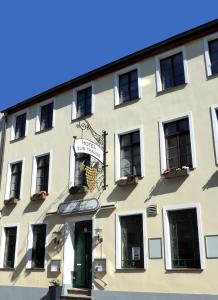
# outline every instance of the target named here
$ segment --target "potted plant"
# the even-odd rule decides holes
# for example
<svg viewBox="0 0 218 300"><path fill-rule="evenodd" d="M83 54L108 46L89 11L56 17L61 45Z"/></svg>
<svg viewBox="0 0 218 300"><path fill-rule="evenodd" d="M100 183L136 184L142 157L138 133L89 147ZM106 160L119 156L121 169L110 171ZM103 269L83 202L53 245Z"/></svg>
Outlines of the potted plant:
<svg viewBox="0 0 218 300"><path fill-rule="evenodd" d="M47 192L45 191L39 191L41 192L37 192L31 196L31 200L34 201L41 200L45 200L47 195Z"/></svg>
<svg viewBox="0 0 218 300"><path fill-rule="evenodd" d="M164 170L163 174L166 179L168 179L176 177L188 176L189 174L189 167L185 166L181 166L183 167L172 168L168 168L165 170Z"/></svg>
<svg viewBox="0 0 218 300"><path fill-rule="evenodd" d="M73 195L74 194L87 193L88 191L88 187L85 185L79 185L81 186L77 185L79 186L73 186L69 189L69 193Z"/></svg>

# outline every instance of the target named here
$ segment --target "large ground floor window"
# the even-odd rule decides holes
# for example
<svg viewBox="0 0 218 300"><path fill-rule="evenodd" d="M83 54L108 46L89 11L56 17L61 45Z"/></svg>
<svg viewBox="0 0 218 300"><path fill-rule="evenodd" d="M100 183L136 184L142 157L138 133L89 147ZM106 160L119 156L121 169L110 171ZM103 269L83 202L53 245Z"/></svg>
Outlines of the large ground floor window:
<svg viewBox="0 0 218 300"><path fill-rule="evenodd" d="M145 264L144 259L144 237L143 214L132 214L130 215L118 215L117 218L117 268L144 268Z"/></svg>
<svg viewBox="0 0 218 300"><path fill-rule="evenodd" d="M197 207L188 207L183 209L164 209L164 217L165 237L166 251L167 267L170 269L202 269L201 258L201 253L202 253L200 236L199 232L200 228L199 224Z"/></svg>

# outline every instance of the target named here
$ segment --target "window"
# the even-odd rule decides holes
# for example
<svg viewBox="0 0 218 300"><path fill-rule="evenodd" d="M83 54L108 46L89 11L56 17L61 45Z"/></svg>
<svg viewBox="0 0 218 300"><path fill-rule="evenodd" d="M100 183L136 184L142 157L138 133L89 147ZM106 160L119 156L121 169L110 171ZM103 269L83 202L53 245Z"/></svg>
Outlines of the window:
<svg viewBox="0 0 218 300"><path fill-rule="evenodd" d="M147 264L145 252L146 247L145 246L145 225L144 214L140 212L133 212L135 213L123 214L117 214L116 219L116 269L129 268L145 268Z"/></svg>
<svg viewBox="0 0 218 300"><path fill-rule="evenodd" d="M36 159L37 161L37 167L36 184L36 192L44 191L48 192L48 188L49 172L49 162L50 158L49 154L46 155L37 157Z"/></svg>
<svg viewBox="0 0 218 300"><path fill-rule="evenodd" d="M78 87L73 89L73 93L72 112L72 119L82 118L83 117L88 116L94 113L94 82L90 83Z"/></svg>
<svg viewBox="0 0 218 300"><path fill-rule="evenodd" d="M89 88L86 88L77 92L77 118L91 114L91 110L92 94L92 87L87 87Z"/></svg>
<svg viewBox="0 0 218 300"><path fill-rule="evenodd" d="M11 134L11 141L17 140L25 137L27 133L27 110L23 110L13 115L12 119Z"/></svg>
<svg viewBox="0 0 218 300"><path fill-rule="evenodd" d="M38 106L36 118L36 132L39 132L44 131L50 129L54 127L55 111L55 98L51 99L53 100L50 99L39 104Z"/></svg>
<svg viewBox="0 0 218 300"><path fill-rule="evenodd" d="M54 102L50 103L41 107L41 112L40 125L40 129L41 131L44 130L48 129L52 127L53 113L53 103Z"/></svg>
<svg viewBox="0 0 218 300"><path fill-rule="evenodd" d="M22 168L22 162L19 162L11 164L11 176L10 189L10 193L9 198L15 198L19 199L20 197L21 180Z"/></svg>
<svg viewBox="0 0 218 300"><path fill-rule="evenodd" d="M218 164L218 104L216 104L211 106L211 114L212 120L213 134L214 142L216 158L216 164Z"/></svg>
<svg viewBox="0 0 218 300"><path fill-rule="evenodd" d="M168 123L167 122L164 126L166 145L166 150L167 168L175 168L185 166L192 168L191 144L190 138L189 123L188 118L185 118L180 120Z"/></svg>
<svg viewBox="0 0 218 300"><path fill-rule="evenodd" d="M139 177L141 177L141 168L140 147L140 134L139 130L134 132L128 133L129 134L120 135L120 171L121 177L131 175L135 175Z"/></svg>
<svg viewBox="0 0 218 300"><path fill-rule="evenodd" d="M44 268L45 255L45 251L46 233L46 224L39 224L37 225L33 225L32 227L33 237L32 256L32 268Z"/></svg>
<svg viewBox="0 0 218 300"><path fill-rule="evenodd" d="M23 114L16 117L15 135L15 139L17 139L21 138L25 136L26 122L26 113Z"/></svg>
<svg viewBox="0 0 218 300"><path fill-rule="evenodd" d="M193 119L191 111L183 114L173 116L167 119L159 121L160 148L161 173L163 174L168 168L174 168L187 167L195 169L197 165L194 137Z"/></svg>
<svg viewBox="0 0 218 300"><path fill-rule="evenodd" d="M211 35L204 38L204 50L205 60L206 66L207 76L210 76L218 73L218 33L215 33Z"/></svg>
<svg viewBox="0 0 218 300"><path fill-rule="evenodd" d="M140 65L136 64L121 70L115 73L115 105L117 105L128 102L132 100L140 99L142 97L141 93L140 78Z"/></svg>
<svg viewBox="0 0 218 300"><path fill-rule="evenodd" d="M200 216L200 208L198 204L190 204L192 205L182 206L169 207L163 209L164 223L165 252L166 256L166 265L167 269L203 269L204 266L202 252L203 254L203 245L201 237Z"/></svg>
<svg viewBox="0 0 218 300"><path fill-rule="evenodd" d="M172 87L185 83L184 69L183 62L183 57L181 52L170 57L160 60L161 75L162 87L163 90Z"/></svg>
<svg viewBox="0 0 218 300"><path fill-rule="evenodd" d="M119 181L123 177L128 177L128 175L134 175L140 177L144 177L144 141L143 126L136 126L136 127L120 131L115 133L115 181Z"/></svg>
<svg viewBox="0 0 218 300"><path fill-rule="evenodd" d="M169 51L165 53L161 54L155 58L156 64L156 75L157 91L160 92L167 89L183 84L188 83L188 73L186 55L185 46L178 48Z"/></svg>
<svg viewBox="0 0 218 300"><path fill-rule="evenodd" d="M5 245L4 258L3 267L8 268L14 268L15 262L16 243L17 231L17 227L7 227L9 228L4 228L5 232Z"/></svg>
<svg viewBox="0 0 218 300"><path fill-rule="evenodd" d="M212 74L214 74L218 73L218 38L216 39L211 41L210 40L208 44L209 48L209 52L211 64L211 70Z"/></svg>
<svg viewBox="0 0 218 300"><path fill-rule="evenodd" d="M130 216L122 216L120 217L121 227L121 250L122 248L121 264L122 268L143 268L144 264L143 251L144 253L143 246L143 237L142 216L140 215L134 215Z"/></svg>
<svg viewBox="0 0 218 300"><path fill-rule="evenodd" d="M87 166L90 166L90 155L85 154L81 153L76 155L75 166L75 181L74 185L77 186L87 186L85 174L85 170L82 167L83 164Z"/></svg>
<svg viewBox="0 0 218 300"><path fill-rule="evenodd" d="M119 76L119 95L120 103L121 103L139 98L138 93L138 74L137 70L134 70L127 73L123 74Z"/></svg>

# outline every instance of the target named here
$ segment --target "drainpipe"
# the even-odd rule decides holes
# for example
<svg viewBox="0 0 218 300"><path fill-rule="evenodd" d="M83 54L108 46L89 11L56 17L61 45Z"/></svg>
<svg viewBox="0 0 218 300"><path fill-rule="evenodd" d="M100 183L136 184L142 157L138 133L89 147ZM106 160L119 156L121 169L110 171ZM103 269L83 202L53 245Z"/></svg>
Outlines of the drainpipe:
<svg viewBox="0 0 218 300"><path fill-rule="evenodd" d="M0 188L1 190L2 174L2 170L4 154L5 146L5 141L6 125L7 119L7 115L5 112L4 116L2 113L0 116Z"/></svg>

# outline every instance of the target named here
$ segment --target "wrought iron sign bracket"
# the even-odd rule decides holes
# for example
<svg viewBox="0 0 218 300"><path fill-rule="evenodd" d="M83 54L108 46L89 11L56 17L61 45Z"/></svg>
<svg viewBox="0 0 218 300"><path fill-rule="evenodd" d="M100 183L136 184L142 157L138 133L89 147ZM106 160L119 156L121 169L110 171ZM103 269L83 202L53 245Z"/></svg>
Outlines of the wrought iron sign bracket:
<svg viewBox="0 0 218 300"><path fill-rule="evenodd" d="M106 157L108 152L106 149L106 138L108 134L104 129L101 134L99 134L93 129L88 121L84 119L85 120L80 120L76 126L77 128L81 129L82 133L81 134L81 138L77 138L77 136L73 136L74 141L73 144L73 149L76 157L78 153L85 153L89 154L97 159L99 163L97 174L97 183L96 185L99 191L103 189L104 190L106 190L107 186L106 169L108 166ZM90 132L91 136L94 140L94 143L90 140L86 139L84 139L84 133L85 131ZM85 142L86 143L90 145L92 147L85 147L87 146L82 147L82 142L84 146ZM92 152L94 146L95 150L93 151Z"/></svg>

